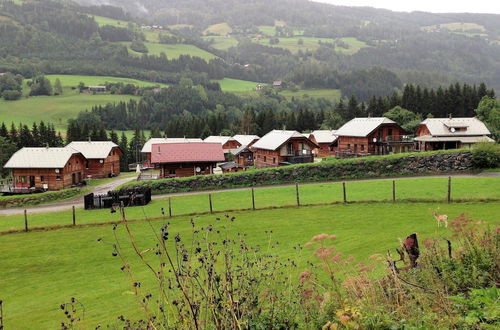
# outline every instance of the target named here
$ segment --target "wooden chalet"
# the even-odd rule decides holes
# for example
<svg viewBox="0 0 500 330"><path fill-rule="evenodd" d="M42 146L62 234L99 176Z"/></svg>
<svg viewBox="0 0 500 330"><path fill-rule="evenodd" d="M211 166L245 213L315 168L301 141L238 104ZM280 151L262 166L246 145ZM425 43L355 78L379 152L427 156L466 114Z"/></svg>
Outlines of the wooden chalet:
<svg viewBox="0 0 500 330"><path fill-rule="evenodd" d="M175 143L153 144L152 147L151 160L152 164L160 168L160 178L166 178L183 177L201 175L213 174L213 169L217 166L217 162L225 162L224 152L220 143L194 142L189 143Z"/></svg>
<svg viewBox="0 0 500 330"><path fill-rule="evenodd" d="M234 151L231 151L234 157L234 162L244 167L254 166L254 159L253 152L251 146L261 138L256 135L235 135L233 138L238 141L242 145Z"/></svg>
<svg viewBox="0 0 500 330"><path fill-rule="evenodd" d="M120 162L123 152L119 146L110 141L73 141L65 147L71 148L81 153L85 158L85 174L87 178L104 178L120 175Z"/></svg>
<svg viewBox="0 0 500 330"><path fill-rule="evenodd" d="M338 137L335 130L314 130L309 136L310 139L320 146L315 151L316 156L323 157L329 156L331 155L335 155L335 151L338 147Z"/></svg>
<svg viewBox="0 0 500 330"><path fill-rule="evenodd" d="M54 191L72 187L78 185L83 182L85 175L85 164L86 160L83 154L74 149L66 147L67 148L23 148L15 152L3 168L11 169L12 179L12 192L18 193L39 190L45 190Z"/></svg>
<svg viewBox="0 0 500 330"><path fill-rule="evenodd" d="M404 152L408 152L413 150L413 138L407 134L405 130L399 126L396 122L384 117L370 117L366 118L355 118L345 124L335 132L338 137L336 152L336 157L352 157L368 155L381 155Z"/></svg>
<svg viewBox="0 0 500 330"><path fill-rule="evenodd" d="M479 142L495 142L489 136L491 133L483 122L474 117L472 118L429 118L421 122L417 130L417 137L415 138L416 148L422 151L465 148L470 148L475 144Z"/></svg>
<svg viewBox="0 0 500 330"><path fill-rule="evenodd" d="M151 162L151 155L152 145L155 144L178 143L189 143L194 142L198 143L199 142L203 142L202 139L196 138L152 138L146 142L143 147L141 151L146 160L144 162L144 166L145 168L149 168L153 167L152 163Z"/></svg>
<svg viewBox="0 0 500 330"><path fill-rule="evenodd" d="M281 165L287 165L292 164L313 162L314 158L312 150L319 147L317 144L302 134L296 131L278 130L273 130L256 142L250 147L254 154L254 160L257 168L274 167Z"/></svg>
<svg viewBox="0 0 500 330"><path fill-rule="evenodd" d="M213 143L220 143L224 152L226 159L226 160L230 160L231 156L230 156L234 151L240 147L241 147L241 142L240 144L237 140L230 136L210 136L205 139L204 138L204 142Z"/></svg>

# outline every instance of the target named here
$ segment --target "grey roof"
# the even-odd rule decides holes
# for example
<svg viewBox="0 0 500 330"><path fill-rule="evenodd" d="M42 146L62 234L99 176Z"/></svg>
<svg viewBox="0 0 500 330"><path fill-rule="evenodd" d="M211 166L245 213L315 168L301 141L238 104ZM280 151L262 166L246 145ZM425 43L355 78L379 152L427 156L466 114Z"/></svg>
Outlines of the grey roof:
<svg viewBox="0 0 500 330"><path fill-rule="evenodd" d="M152 138L146 142L143 147L141 151L143 153L151 153L151 148L153 144L175 143L182 143L199 142L203 142L201 139L197 138Z"/></svg>
<svg viewBox="0 0 500 330"><path fill-rule="evenodd" d="M490 135L490 132L483 122L474 117L467 118L429 118L420 123L421 125L425 125L429 131L432 136L475 136ZM460 128L465 128L467 129L464 131L456 130L452 133L453 129Z"/></svg>
<svg viewBox="0 0 500 330"><path fill-rule="evenodd" d="M85 158L90 159L105 159L109 155L111 151L114 147L118 147L118 145L111 141L74 141L69 144L66 147L74 149L83 154Z"/></svg>
<svg viewBox="0 0 500 330"><path fill-rule="evenodd" d="M217 143L221 143L223 145L229 141L232 140L234 140L233 137L229 136L210 136L203 140L205 142Z"/></svg>
<svg viewBox="0 0 500 330"><path fill-rule="evenodd" d="M252 148L260 149L273 150L277 149L292 137L303 137L305 136L296 131L282 130L273 130L265 135L258 141L252 145Z"/></svg>
<svg viewBox="0 0 500 330"><path fill-rule="evenodd" d="M233 140L234 139L243 146L245 146L256 140L260 139L259 136L255 135L237 135L233 136Z"/></svg>
<svg viewBox="0 0 500 330"><path fill-rule="evenodd" d="M336 134L337 130L314 130L310 135L314 136L315 139L317 143L331 143L335 142L338 138Z"/></svg>
<svg viewBox="0 0 500 330"><path fill-rule="evenodd" d="M494 140L485 135L486 136L453 136L439 137L427 135L423 136L419 136L414 139L415 141L428 142L454 142L469 143L490 142L494 142Z"/></svg>
<svg viewBox="0 0 500 330"><path fill-rule="evenodd" d="M68 147L62 148L44 148L23 148L14 153L4 167L7 168L49 168L51 169L64 168L67 163L73 154L80 153L74 149Z"/></svg>
<svg viewBox="0 0 500 330"><path fill-rule="evenodd" d="M239 148L231 150L230 153L234 155L235 156L239 155L242 152L248 149L249 151L249 146L247 145L243 145L239 147Z"/></svg>
<svg viewBox="0 0 500 330"><path fill-rule="evenodd" d="M355 118L343 125L336 133L337 136L347 136L362 137L366 137L378 127L383 124L395 124L395 122L385 117L370 117L368 118Z"/></svg>

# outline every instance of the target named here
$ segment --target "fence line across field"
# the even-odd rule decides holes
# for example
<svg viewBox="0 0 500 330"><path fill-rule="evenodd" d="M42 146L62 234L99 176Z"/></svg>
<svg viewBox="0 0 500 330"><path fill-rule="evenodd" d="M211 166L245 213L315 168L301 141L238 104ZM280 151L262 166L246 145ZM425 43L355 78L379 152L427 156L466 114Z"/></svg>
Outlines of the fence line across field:
<svg viewBox="0 0 500 330"><path fill-rule="evenodd" d="M175 214L175 197L168 197L168 217L179 216L211 214L218 212L256 210L260 210L272 208L282 208L294 206L293 204L277 205L272 205L260 208L256 202L256 192L254 187L247 189L251 193L250 195L251 203L249 208L243 208L232 210L216 210L214 202L217 202L217 193L207 193L208 198L207 209L208 210L200 212L184 213ZM348 201L348 186L345 182L341 182L342 194L340 197L340 201L336 200L329 203L301 203L301 194L304 195L306 194L300 190L300 186L297 182L295 185L295 207L343 203L362 202L373 202L377 200L364 200ZM59 226L67 227L67 225L77 226L77 216L75 206L72 206L71 213L68 218L72 223L64 224L58 224L53 226L37 227L35 228L56 228ZM432 202L441 202L444 200L448 203L452 203L452 182L451 177L448 177L447 184L447 192L443 199L443 200L428 200ZM29 225L29 214L27 208L24 211L24 231L27 232L30 230ZM396 180L392 180L392 202L397 202L397 199ZM162 215L165 217L164 207L160 206ZM388 201L384 199L379 201L382 202ZM179 196L180 199L185 196Z"/></svg>

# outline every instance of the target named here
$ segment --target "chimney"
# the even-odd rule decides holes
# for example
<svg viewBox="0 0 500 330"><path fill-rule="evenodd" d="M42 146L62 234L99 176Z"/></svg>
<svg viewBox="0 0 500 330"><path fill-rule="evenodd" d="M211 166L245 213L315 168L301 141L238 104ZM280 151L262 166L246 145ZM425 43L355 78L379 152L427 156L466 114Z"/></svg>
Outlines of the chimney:
<svg viewBox="0 0 500 330"><path fill-rule="evenodd" d="M449 114L449 119L452 119L452 113Z"/></svg>
<svg viewBox="0 0 500 330"><path fill-rule="evenodd" d="M88 142L92 142L91 139L90 135L88 138Z"/></svg>

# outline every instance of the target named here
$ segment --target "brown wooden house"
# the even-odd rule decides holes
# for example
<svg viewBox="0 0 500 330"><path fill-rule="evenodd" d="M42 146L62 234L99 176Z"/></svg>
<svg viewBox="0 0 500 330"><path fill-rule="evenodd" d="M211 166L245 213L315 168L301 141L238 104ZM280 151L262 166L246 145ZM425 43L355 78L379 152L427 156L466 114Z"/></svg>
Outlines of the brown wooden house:
<svg viewBox="0 0 500 330"><path fill-rule="evenodd" d="M463 148L470 148L475 144L479 142L495 142L489 136L491 133L483 122L474 117L472 118L429 118L421 122L417 130L417 136L415 140L417 150L424 151Z"/></svg>
<svg viewBox="0 0 500 330"><path fill-rule="evenodd" d="M68 188L82 183L85 177L85 164L86 160L82 153L70 148L22 148L15 153L9 160L4 167L12 170L13 189L18 192L24 190L46 190L53 191Z"/></svg>
<svg viewBox="0 0 500 330"><path fill-rule="evenodd" d="M335 155L335 151L338 147L338 137L335 130L315 130L308 136L311 140L318 144L319 148L315 149L316 156L323 157Z"/></svg>
<svg viewBox="0 0 500 330"><path fill-rule="evenodd" d="M254 166L254 156L252 151L251 146L261 138L255 135L235 135L233 138L241 144L241 146L232 152L234 158L234 162L245 167Z"/></svg>
<svg viewBox="0 0 500 330"><path fill-rule="evenodd" d="M210 136L205 139L204 138L204 142L213 143L220 143L224 152L226 160L230 160L231 156L230 156L234 151L240 147L241 147L241 143L240 143L235 139L233 137L227 136Z"/></svg>
<svg viewBox="0 0 500 330"><path fill-rule="evenodd" d="M292 164L314 162L314 157L312 151L319 146L304 135L296 131L274 130L267 134L250 147L254 154L254 160L256 168L275 167L281 165L287 165Z"/></svg>
<svg viewBox="0 0 500 330"><path fill-rule="evenodd" d="M152 164L160 168L160 177L164 178L185 177L189 176L213 174L213 169L217 166L217 162L225 162L224 152L220 143L194 142L190 143L177 143L153 144L152 149L151 158Z"/></svg>
<svg viewBox="0 0 500 330"><path fill-rule="evenodd" d="M393 153L408 152L413 150L413 138L407 134L405 130L399 126L396 122L384 117L370 117L366 118L355 118L343 125L340 129L336 131L338 147L335 150L338 157L360 156L367 155L383 155Z"/></svg>
<svg viewBox="0 0 500 330"><path fill-rule="evenodd" d="M87 178L104 178L120 175L120 162L123 152L119 146L110 141L73 141L65 147L68 148L73 149L83 154L86 160L85 165L85 174Z"/></svg>
<svg viewBox="0 0 500 330"><path fill-rule="evenodd" d="M143 163L145 167L149 168L153 167L152 163L151 162L151 154L152 146L153 144L176 143L184 143L199 142L203 142L202 139L196 138L152 138L146 142L143 147L141 151L142 155L147 159Z"/></svg>

